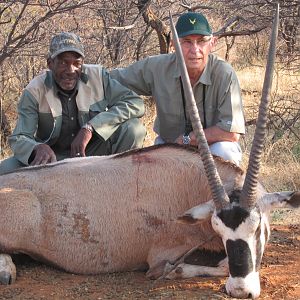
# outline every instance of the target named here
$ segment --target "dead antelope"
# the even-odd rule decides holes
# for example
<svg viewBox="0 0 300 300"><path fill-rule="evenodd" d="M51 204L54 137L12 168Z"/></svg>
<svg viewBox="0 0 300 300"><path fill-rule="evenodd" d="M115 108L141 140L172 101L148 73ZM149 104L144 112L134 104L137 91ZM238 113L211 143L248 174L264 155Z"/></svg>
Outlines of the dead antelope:
<svg viewBox="0 0 300 300"><path fill-rule="evenodd" d="M267 193L257 181L260 140L255 136L246 177L240 168L219 158L212 159L200 128L199 133L201 161L197 150L176 145L155 146L108 157L94 157L70 159L40 167L28 167L0 177L0 278L3 283L12 283L16 277L16 271L9 254L16 253L25 253L36 259L74 273L87 274L135 270L148 268L147 276L151 278L185 278L200 275L229 276L226 286L227 294L240 298L257 298L260 293L259 270L261 260L270 231L268 220L270 210L277 207L300 207L300 192ZM199 124L193 124L195 130ZM175 221L180 214L179 222Z"/></svg>
<svg viewBox="0 0 300 300"><path fill-rule="evenodd" d="M265 244L269 234L268 213L271 208L287 206L299 206L299 194L290 192L269 194L259 185L257 190L259 200L253 209L243 208L236 202L244 181L244 176L241 168L215 157L215 163L225 188L232 202L223 208L215 209L210 189L198 151L175 145L162 145L129 152L114 156L71 159L40 167L25 168L13 173L0 176L0 195L0 254L25 253L38 260L58 267L73 273L92 274L149 268L147 275L151 278L184 278L201 275L224 276L230 274L226 290L234 296L246 297L250 294L255 298L259 293L259 284L258 271ZM8 255L1 255L0 260L0 280L4 283L14 282L15 278L15 269ZM180 218L181 224L174 221L184 211L188 211Z"/></svg>

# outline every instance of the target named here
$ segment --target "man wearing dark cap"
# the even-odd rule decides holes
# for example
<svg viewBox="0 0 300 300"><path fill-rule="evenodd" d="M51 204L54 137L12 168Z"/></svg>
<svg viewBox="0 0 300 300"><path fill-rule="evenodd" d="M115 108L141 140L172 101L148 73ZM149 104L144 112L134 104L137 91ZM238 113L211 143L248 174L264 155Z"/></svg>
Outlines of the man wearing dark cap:
<svg viewBox="0 0 300 300"><path fill-rule="evenodd" d="M101 65L89 65L83 64L84 56L84 49L79 37L72 33L63 32L53 37L50 46L47 62L49 70L34 78L25 89L18 105L18 120L13 133L8 139L14 155L0 163L0 174L6 173L22 166L47 164L62 159L72 157L113 154L142 146L146 131L138 119L144 114L144 106L143 101L139 96L110 77L107 71Z"/></svg>
<svg viewBox="0 0 300 300"><path fill-rule="evenodd" d="M212 153L239 164L242 156L241 149L238 142L240 135L245 133L243 109L239 83L235 72L229 64L211 53L216 41L206 17L200 13L189 12L180 16L177 22L176 27L195 98L206 137ZM168 142L196 145L196 140L192 129L181 82L179 65L175 53L149 57L125 68L112 70L111 76L137 93L142 95L153 96L156 103L157 116L154 125L154 130L158 135L155 141L156 144Z"/></svg>

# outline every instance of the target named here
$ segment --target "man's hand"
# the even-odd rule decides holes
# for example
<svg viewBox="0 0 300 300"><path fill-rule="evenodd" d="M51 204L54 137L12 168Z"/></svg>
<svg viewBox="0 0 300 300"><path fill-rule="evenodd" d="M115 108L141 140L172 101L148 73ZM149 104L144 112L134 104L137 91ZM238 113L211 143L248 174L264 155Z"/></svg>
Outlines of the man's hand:
<svg viewBox="0 0 300 300"><path fill-rule="evenodd" d="M183 143L183 134L182 134L178 137L177 138L175 141L175 143L180 144L182 145Z"/></svg>
<svg viewBox="0 0 300 300"><path fill-rule="evenodd" d="M48 163L56 162L57 161L56 156L53 150L48 145L44 144L39 144L35 146L33 150L34 159L33 160L30 164L31 166L47 164Z"/></svg>
<svg viewBox="0 0 300 300"><path fill-rule="evenodd" d="M189 133L190 141L189 145L196 145L196 140L195 136L193 132L191 132ZM175 141L175 143L180 144L182 145L183 143L183 136L185 135L181 134Z"/></svg>
<svg viewBox="0 0 300 300"><path fill-rule="evenodd" d="M238 142L239 140L240 134L233 132L228 132L216 126L213 126L208 128L204 129L204 133L207 140L208 145L210 145L217 142L227 141L232 142ZM191 132L190 132L189 136L191 140L189 145L197 146L197 142L196 137L193 131ZM183 144L182 139L183 135L181 135L174 141L179 144Z"/></svg>
<svg viewBox="0 0 300 300"><path fill-rule="evenodd" d="M83 128L81 128L71 145L71 157L76 157L80 156L85 157L85 150L87 145L92 137L92 133L90 130Z"/></svg>

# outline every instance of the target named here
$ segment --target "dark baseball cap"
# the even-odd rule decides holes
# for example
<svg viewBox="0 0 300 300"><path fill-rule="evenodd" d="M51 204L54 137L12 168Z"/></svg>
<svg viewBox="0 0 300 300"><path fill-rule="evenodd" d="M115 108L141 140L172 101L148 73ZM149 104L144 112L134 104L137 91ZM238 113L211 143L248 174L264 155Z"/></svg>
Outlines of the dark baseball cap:
<svg viewBox="0 0 300 300"><path fill-rule="evenodd" d="M80 39L77 35L73 33L63 32L56 35L54 36L51 41L49 51L49 57L53 59L54 58L58 55L64 52L75 52L79 54L83 57L84 57L84 48Z"/></svg>
<svg viewBox="0 0 300 300"><path fill-rule="evenodd" d="M189 13L182 14L179 18L177 22L176 27L177 33L179 38L189 35L202 35L207 36L212 35L212 30L207 20L203 14L194 12L187 12Z"/></svg>

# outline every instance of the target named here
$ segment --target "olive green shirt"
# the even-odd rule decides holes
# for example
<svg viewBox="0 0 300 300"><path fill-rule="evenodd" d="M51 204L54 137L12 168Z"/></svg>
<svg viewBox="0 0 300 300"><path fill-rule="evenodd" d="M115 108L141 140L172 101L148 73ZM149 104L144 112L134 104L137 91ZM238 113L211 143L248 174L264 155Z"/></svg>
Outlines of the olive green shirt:
<svg viewBox="0 0 300 300"><path fill-rule="evenodd" d="M130 119L142 117L144 113L144 105L143 101L139 96L110 77L106 69L99 65L88 65L84 64L82 70L80 79L78 82L76 98L77 113L76 117L79 127L88 122L92 125L96 133L105 141L119 128L119 125ZM63 113L62 102L58 95L54 83L52 72L49 70L37 76L28 84L24 91L18 104L18 120L12 135L8 138L15 157L23 164L28 165L28 161L34 148L38 144L44 143L52 147L56 144L60 137L62 131L63 119Z"/></svg>
<svg viewBox="0 0 300 300"><path fill-rule="evenodd" d="M148 96L153 96L156 102L157 115L154 125L154 131L166 142L173 142L180 134L184 133L185 125L185 118L180 81L180 72L175 53L148 57L125 68L115 69L110 72L111 77L116 79L122 84L133 90L138 94ZM196 84L192 87L202 123L204 119L203 100L203 89L205 85L205 107L206 123L207 127L216 126L226 131L244 134L245 130L243 107L240 89L236 74L231 65L210 53L206 68Z"/></svg>

